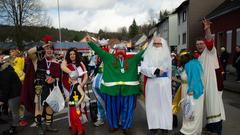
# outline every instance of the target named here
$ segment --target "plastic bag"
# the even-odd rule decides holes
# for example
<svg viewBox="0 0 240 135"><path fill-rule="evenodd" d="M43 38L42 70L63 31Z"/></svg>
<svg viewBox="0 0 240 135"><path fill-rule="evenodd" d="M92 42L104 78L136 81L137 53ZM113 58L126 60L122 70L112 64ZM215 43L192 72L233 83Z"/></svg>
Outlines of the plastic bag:
<svg viewBox="0 0 240 135"><path fill-rule="evenodd" d="M191 96L187 95L184 99L182 105L183 115L186 120L188 120L193 121L194 119L194 110L193 106L194 108L193 100L193 96Z"/></svg>
<svg viewBox="0 0 240 135"><path fill-rule="evenodd" d="M51 92L47 98L45 102L51 107L54 112L59 112L64 109L65 103L64 97L63 96L60 90L59 86L54 86L53 90Z"/></svg>

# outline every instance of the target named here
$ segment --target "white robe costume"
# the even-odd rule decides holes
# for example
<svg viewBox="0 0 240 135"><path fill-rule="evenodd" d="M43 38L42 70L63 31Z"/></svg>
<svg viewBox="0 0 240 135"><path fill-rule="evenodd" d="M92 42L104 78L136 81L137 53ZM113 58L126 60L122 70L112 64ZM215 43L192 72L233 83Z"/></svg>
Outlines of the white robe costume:
<svg viewBox="0 0 240 135"><path fill-rule="evenodd" d="M146 77L147 75L146 92L145 99L146 111L148 126L149 129L159 129L172 130L172 100L171 79L171 60L170 53L169 49L165 40L161 38L162 46L162 47L157 48L153 46L153 41L151 41L143 56L144 56L143 63L142 61L141 68L141 73L143 73ZM157 77L153 74L157 68L159 68L165 72L167 72L168 76L166 77Z"/></svg>
<svg viewBox="0 0 240 135"><path fill-rule="evenodd" d="M222 120L225 120L225 115L224 108L221 96L221 92L218 91L217 82L217 80L215 70L219 68L219 63L217 57L217 52L215 47L212 48L212 50L208 50L207 47L206 47L198 59L200 59L199 60L203 66L203 80L205 91L205 103L207 124L212 123L218 122Z"/></svg>
<svg viewBox="0 0 240 135"><path fill-rule="evenodd" d="M183 122L182 127L179 131L185 135L201 135L202 129L203 110L203 106L204 94L202 94L198 99L194 99L193 101L194 107L193 105L194 111L194 120L190 121L183 118ZM182 98L186 97L187 96L188 84L186 83L182 83L181 88L182 86ZM181 79L186 82L187 80L187 76L185 70L181 73Z"/></svg>

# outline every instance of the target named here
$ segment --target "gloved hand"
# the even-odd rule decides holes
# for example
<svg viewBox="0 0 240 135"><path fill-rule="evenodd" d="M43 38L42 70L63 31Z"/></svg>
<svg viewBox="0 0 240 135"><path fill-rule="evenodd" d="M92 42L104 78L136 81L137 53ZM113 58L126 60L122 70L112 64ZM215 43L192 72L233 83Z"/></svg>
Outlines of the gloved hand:
<svg viewBox="0 0 240 135"><path fill-rule="evenodd" d="M160 69L158 68L154 71L154 75L159 76L160 74Z"/></svg>

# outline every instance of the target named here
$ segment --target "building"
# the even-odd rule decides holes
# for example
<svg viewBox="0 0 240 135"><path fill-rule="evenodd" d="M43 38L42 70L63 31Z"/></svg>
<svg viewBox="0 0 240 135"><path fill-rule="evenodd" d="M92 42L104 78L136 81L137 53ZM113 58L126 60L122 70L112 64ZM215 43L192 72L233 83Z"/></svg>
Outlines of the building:
<svg viewBox="0 0 240 135"><path fill-rule="evenodd" d="M176 9L174 13L178 14L178 42L177 51L179 52L180 50L185 48L194 49L195 43L195 39L199 37L203 37L204 34L203 29L201 24L201 20L208 14L222 3L225 0L186 0L178 7Z"/></svg>
<svg viewBox="0 0 240 135"><path fill-rule="evenodd" d="M206 18L211 19L209 20L213 23L212 26L212 32L215 38L215 44L218 51L219 53L222 46L226 48L227 52L232 53L234 52L236 45L240 45L240 0L226 0L219 6L206 16Z"/></svg>
<svg viewBox="0 0 240 135"><path fill-rule="evenodd" d="M92 53L92 52L87 43L85 42L69 42L65 41L67 42L60 42L62 43L58 42L54 42L53 45L54 45L54 49L55 53L59 54L63 54L70 48L75 48L79 51L78 52L85 53L89 54L87 53Z"/></svg>
<svg viewBox="0 0 240 135"><path fill-rule="evenodd" d="M170 15L161 21L156 25L157 27L157 34L158 34L166 40L172 51L177 47L178 43L178 33L177 20L177 16L178 18L177 14L170 14Z"/></svg>

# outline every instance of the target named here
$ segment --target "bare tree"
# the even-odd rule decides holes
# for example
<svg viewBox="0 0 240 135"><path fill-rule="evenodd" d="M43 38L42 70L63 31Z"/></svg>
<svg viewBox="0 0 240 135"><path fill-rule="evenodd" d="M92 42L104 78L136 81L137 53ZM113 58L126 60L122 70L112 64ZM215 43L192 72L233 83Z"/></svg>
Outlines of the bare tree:
<svg viewBox="0 0 240 135"><path fill-rule="evenodd" d="M30 26L35 25L40 26L42 25L44 21L42 20L50 20L48 19L43 19L43 16L46 15L41 9L41 3L37 0L0 0L0 23L9 25L14 26L15 31L15 39L14 39L17 43L17 44L20 48L24 47L22 45L22 37L23 33L22 28L24 26Z"/></svg>

